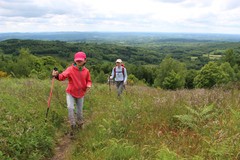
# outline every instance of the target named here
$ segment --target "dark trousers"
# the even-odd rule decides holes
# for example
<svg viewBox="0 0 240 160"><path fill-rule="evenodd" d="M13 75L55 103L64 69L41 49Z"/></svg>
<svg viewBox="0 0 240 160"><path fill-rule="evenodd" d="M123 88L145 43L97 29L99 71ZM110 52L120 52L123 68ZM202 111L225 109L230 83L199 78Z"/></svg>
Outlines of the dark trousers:
<svg viewBox="0 0 240 160"><path fill-rule="evenodd" d="M123 90L124 86L124 82L122 81L116 81L116 84L118 96L120 96Z"/></svg>

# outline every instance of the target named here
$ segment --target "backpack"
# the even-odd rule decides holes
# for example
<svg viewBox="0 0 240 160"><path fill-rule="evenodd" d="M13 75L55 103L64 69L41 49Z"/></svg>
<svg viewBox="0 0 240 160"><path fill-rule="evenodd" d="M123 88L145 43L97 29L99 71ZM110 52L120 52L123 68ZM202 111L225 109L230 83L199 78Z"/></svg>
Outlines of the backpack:
<svg viewBox="0 0 240 160"><path fill-rule="evenodd" d="M125 68L123 64L121 65L122 67L122 72L123 76L125 76L124 69ZM114 67L114 77L116 77L116 67Z"/></svg>

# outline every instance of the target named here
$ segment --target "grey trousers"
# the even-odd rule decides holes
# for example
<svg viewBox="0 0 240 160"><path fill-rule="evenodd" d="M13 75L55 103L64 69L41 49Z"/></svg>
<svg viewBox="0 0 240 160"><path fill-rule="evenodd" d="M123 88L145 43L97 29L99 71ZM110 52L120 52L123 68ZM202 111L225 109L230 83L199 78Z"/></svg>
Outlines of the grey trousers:
<svg viewBox="0 0 240 160"><path fill-rule="evenodd" d="M118 96L120 96L123 90L124 86L124 82L122 81L116 81L116 84Z"/></svg>
<svg viewBox="0 0 240 160"><path fill-rule="evenodd" d="M76 98L71 95L67 93L66 97L67 101L68 115L69 120L71 125L76 125L76 123L80 124L81 123L83 122L83 107L84 97L80 98ZM75 119L74 112L74 103L76 103L76 113L77 123Z"/></svg>

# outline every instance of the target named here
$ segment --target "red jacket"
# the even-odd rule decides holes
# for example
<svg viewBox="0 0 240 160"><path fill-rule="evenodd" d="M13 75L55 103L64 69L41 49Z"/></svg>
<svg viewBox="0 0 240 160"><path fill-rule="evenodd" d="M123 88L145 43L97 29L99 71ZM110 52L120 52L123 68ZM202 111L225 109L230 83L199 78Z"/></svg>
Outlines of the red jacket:
<svg viewBox="0 0 240 160"><path fill-rule="evenodd" d="M74 97L76 98L80 98L84 96L86 92L87 87L91 87L92 83L89 70L85 67L83 67L81 71L80 71L78 67L74 66L74 64L73 64L64 71L60 74L58 75L57 79L61 81L66 80L64 79L68 78L68 85L66 91L66 92L70 94Z"/></svg>

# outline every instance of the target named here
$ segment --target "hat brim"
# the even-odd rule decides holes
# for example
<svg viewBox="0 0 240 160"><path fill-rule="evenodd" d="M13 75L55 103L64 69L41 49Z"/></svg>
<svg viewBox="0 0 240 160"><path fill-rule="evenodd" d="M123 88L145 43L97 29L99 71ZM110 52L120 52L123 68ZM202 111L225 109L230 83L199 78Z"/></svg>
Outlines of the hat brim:
<svg viewBox="0 0 240 160"><path fill-rule="evenodd" d="M77 61L84 61L86 59L82 58L77 58L73 60L76 62Z"/></svg>

